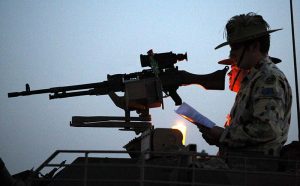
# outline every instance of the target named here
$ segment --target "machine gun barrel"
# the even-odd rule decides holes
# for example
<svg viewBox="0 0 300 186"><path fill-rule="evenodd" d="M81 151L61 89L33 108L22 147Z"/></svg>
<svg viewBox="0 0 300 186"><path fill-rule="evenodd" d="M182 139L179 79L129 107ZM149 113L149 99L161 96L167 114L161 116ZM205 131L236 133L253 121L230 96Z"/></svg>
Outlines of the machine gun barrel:
<svg viewBox="0 0 300 186"><path fill-rule="evenodd" d="M11 97L26 96L38 94L53 93L53 95L49 94L49 99L61 98L68 97L76 96L89 95L95 95L93 90L93 88L98 87L102 87L101 91L99 88L98 92L98 96L99 95L107 94L107 91L105 91L107 88L107 81L102 81L104 82L92 83L86 84L74 85L59 87L54 87L46 89L30 90L30 88L29 84L25 84L26 89L25 91L17 92L12 92L8 93L8 97L10 98ZM86 91L70 92L66 92L69 91L75 91L78 90L84 90ZM90 90L85 90L85 89L89 89Z"/></svg>

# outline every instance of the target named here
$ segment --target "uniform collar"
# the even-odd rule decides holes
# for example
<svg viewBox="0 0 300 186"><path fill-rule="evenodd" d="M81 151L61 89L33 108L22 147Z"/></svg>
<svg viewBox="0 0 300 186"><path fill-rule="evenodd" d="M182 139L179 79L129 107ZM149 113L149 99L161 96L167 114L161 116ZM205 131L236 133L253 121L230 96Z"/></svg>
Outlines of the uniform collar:
<svg viewBox="0 0 300 186"><path fill-rule="evenodd" d="M265 56L267 57L261 59L255 66L251 68L249 73L244 79L242 83L242 85L247 84L247 82L253 78L257 73L258 72L268 63L272 63L272 62L268 56Z"/></svg>

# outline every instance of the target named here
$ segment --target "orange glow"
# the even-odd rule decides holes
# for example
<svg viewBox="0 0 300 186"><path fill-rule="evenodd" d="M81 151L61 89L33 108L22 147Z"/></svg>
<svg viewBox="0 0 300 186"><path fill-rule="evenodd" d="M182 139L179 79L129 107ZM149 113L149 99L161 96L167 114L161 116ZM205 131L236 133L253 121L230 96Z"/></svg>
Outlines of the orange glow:
<svg viewBox="0 0 300 186"><path fill-rule="evenodd" d="M180 114L179 113L180 116L193 123L194 121L190 118L184 115Z"/></svg>
<svg viewBox="0 0 300 186"><path fill-rule="evenodd" d="M231 122L231 118L230 114L227 114L226 119L227 119L225 124L224 127L228 127L229 126Z"/></svg>
<svg viewBox="0 0 300 186"><path fill-rule="evenodd" d="M178 129L182 134L183 135L182 144L185 145L186 137L186 131L187 129L183 122L179 121L178 120L174 126L172 126L172 129Z"/></svg>

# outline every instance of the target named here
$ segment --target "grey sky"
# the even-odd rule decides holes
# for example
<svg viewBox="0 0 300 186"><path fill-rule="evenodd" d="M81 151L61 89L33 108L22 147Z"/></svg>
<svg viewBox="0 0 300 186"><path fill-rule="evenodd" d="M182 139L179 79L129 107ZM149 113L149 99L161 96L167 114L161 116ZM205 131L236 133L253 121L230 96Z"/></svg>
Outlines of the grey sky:
<svg viewBox="0 0 300 186"><path fill-rule="evenodd" d="M35 89L103 81L107 74L126 73L141 71L139 55L144 54L151 48L156 52L163 52L188 53L189 61L178 63L179 69L199 74L206 74L224 68L216 63L228 56L229 48L225 47L214 51L214 47L224 41L223 34L225 22L234 15L243 13L254 12L263 15L273 29L282 28L285 30L272 34L270 55L281 58L283 62L278 66L283 70L295 93L289 5L289 0L237 0L207 1L201 0L173 1L128 1L61 1L0 1L0 82L1 86L0 103L0 156L5 162L11 173L16 173L40 164L53 152L58 149L100 149L119 150L131 139L135 137L134 132L121 132L116 129L71 128L68 123L73 115L123 115L123 111L115 107L108 96L88 96L48 101L48 95L41 95L7 99L7 93L14 91L23 91L25 83L30 83L31 89ZM190 104L222 127L226 116L229 112L234 100L235 94L229 91L226 84L226 91L206 91L196 86L182 87L178 92L184 101ZM165 101L165 110L158 108L151 110L153 122L156 128L162 127L169 128L178 120L182 120L173 111L175 107L172 99L168 98ZM185 121L187 127L187 144L193 143L198 145L198 150L205 149L212 154L216 153L217 148L208 146L202 138L196 127ZM294 1L294 6L297 53L299 59L299 33L300 1ZM291 128L288 141L297 140L296 100L294 97Z"/></svg>

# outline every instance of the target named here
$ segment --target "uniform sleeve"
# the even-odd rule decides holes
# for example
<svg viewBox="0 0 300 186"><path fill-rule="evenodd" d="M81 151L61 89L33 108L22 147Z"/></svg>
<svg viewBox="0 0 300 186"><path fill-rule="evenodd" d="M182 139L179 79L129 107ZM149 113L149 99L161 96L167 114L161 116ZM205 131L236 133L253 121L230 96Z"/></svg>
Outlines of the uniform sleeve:
<svg viewBox="0 0 300 186"><path fill-rule="evenodd" d="M257 145L265 143L274 140L279 137L283 135L284 130L285 126L284 118L285 112L285 90L286 88L284 82L280 78L273 75L268 75L270 76L259 77L251 89L251 94L250 98L246 104L248 114L246 118L244 115L239 118L240 123L227 127L220 141L230 147L240 147L252 145Z"/></svg>

